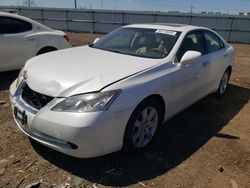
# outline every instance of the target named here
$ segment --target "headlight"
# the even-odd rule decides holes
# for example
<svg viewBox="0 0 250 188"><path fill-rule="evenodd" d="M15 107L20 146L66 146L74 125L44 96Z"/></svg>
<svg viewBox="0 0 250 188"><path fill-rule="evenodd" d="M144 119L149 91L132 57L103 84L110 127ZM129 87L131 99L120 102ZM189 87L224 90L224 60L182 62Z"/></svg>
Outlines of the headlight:
<svg viewBox="0 0 250 188"><path fill-rule="evenodd" d="M51 110L55 111L66 112L89 112L104 111L108 109L114 100L118 97L121 92L121 90L112 90L114 91L101 92L91 93L89 94L77 95L67 98L53 107Z"/></svg>
<svg viewBox="0 0 250 188"><path fill-rule="evenodd" d="M22 68L19 73L18 76L16 83L16 88L17 88L22 80L23 80L24 68Z"/></svg>

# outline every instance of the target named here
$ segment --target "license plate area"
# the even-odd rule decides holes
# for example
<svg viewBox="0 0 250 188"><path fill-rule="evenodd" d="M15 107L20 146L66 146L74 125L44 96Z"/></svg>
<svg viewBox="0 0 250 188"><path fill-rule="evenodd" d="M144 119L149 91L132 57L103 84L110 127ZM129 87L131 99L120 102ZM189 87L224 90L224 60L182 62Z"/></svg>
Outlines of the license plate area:
<svg viewBox="0 0 250 188"><path fill-rule="evenodd" d="M14 114L15 118L22 126L26 126L27 124L27 116L25 111L24 110L22 111L20 110L16 107L14 107Z"/></svg>

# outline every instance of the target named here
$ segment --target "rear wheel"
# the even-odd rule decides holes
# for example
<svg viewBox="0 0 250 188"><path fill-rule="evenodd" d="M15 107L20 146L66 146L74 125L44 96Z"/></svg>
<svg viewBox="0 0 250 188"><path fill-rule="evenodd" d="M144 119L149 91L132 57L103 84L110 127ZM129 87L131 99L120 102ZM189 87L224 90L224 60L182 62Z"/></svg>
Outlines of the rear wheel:
<svg viewBox="0 0 250 188"><path fill-rule="evenodd" d="M124 138L124 144L123 148L127 151L131 152L136 151L140 151L142 150L150 144L155 136L158 127L161 122L162 117L161 113L161 109L160 106L161 106L157 100L147 100L138 105L138 106L132 114L128 122Z"/></svg>
<svg viewBox="0 0 250 188"><path fill-rule="evenodd" d="M57 49L53 47L45 47L40 50L39 51L37 54L38 55L44 54L50 52L58 50Z"/></svg>
<svg viewBox="0 0 250 188"><path fill-rule="evenodd" d="M221 80L220 83L219 87L217 91L217 96L219 96L219 97L224 95L224 93L225 93L228 86L230 75L230 71L228 70L226 70L223 75Z"/></svg>

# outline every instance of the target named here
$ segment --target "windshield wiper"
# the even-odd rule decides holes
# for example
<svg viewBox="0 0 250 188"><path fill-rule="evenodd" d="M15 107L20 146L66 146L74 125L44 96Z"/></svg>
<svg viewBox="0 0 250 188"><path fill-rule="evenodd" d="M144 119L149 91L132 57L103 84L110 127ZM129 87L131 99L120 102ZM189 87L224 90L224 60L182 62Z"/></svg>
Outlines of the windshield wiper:
<svg viewBox="0 0 250 188"><path fill-rule="evenodd" d="M93 46L95 44L90 44L89 47L90 47L102 50L116 53L122 54L126 54L128 53L124 53L122 52L117 50L109 49L101 48Z"/></svg>
<svg viewBox="0 0 250 188"><path fill-rule="evenodd" d="M108 51L116 53L130 55L128 53L122 52L118 50L114 50L106 49Z"/></svg>
<svg viewBox="0 0 250 188"><path fill-rule="evenodd" d="M146 58L159 59L158 57L144 56L143 56L133 53L122 52L122 51L110 49L99 48L94 46L90 46L90 47L106 51L117 53L125 55L128 55L137 57Z"/></svg>
<svg viewBox="0 0 250 188"><path fill-rule="evenodd" d="M138 57L146 58L159 59L157 57L147 56L142 56L138 54L130 53L122 52L117 50L113 50L105 49L105 50L116 53L127 55Z"/></svg>

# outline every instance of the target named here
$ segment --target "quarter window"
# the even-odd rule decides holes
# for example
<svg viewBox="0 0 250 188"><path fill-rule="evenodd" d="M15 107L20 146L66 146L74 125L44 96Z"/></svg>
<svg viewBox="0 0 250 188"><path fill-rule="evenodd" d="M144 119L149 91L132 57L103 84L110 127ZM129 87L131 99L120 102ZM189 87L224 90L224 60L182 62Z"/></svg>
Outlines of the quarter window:
<svg viewBox="0 0 250 188"><path fill-rule="evenodd" d="M24 32L32 30L32 24L29 24L31 23L19 19L7 17L0 17L0 34L12 34Z"/></svg>
<svg viewBox="0 0 250 188"><path fill-rule="evenodd" d="M223 43L219 37L213 33L209 31L205 31L204 34L206 46L207 53L211 53L219 50L223 48L224 48L224 44Z"/></svg>

